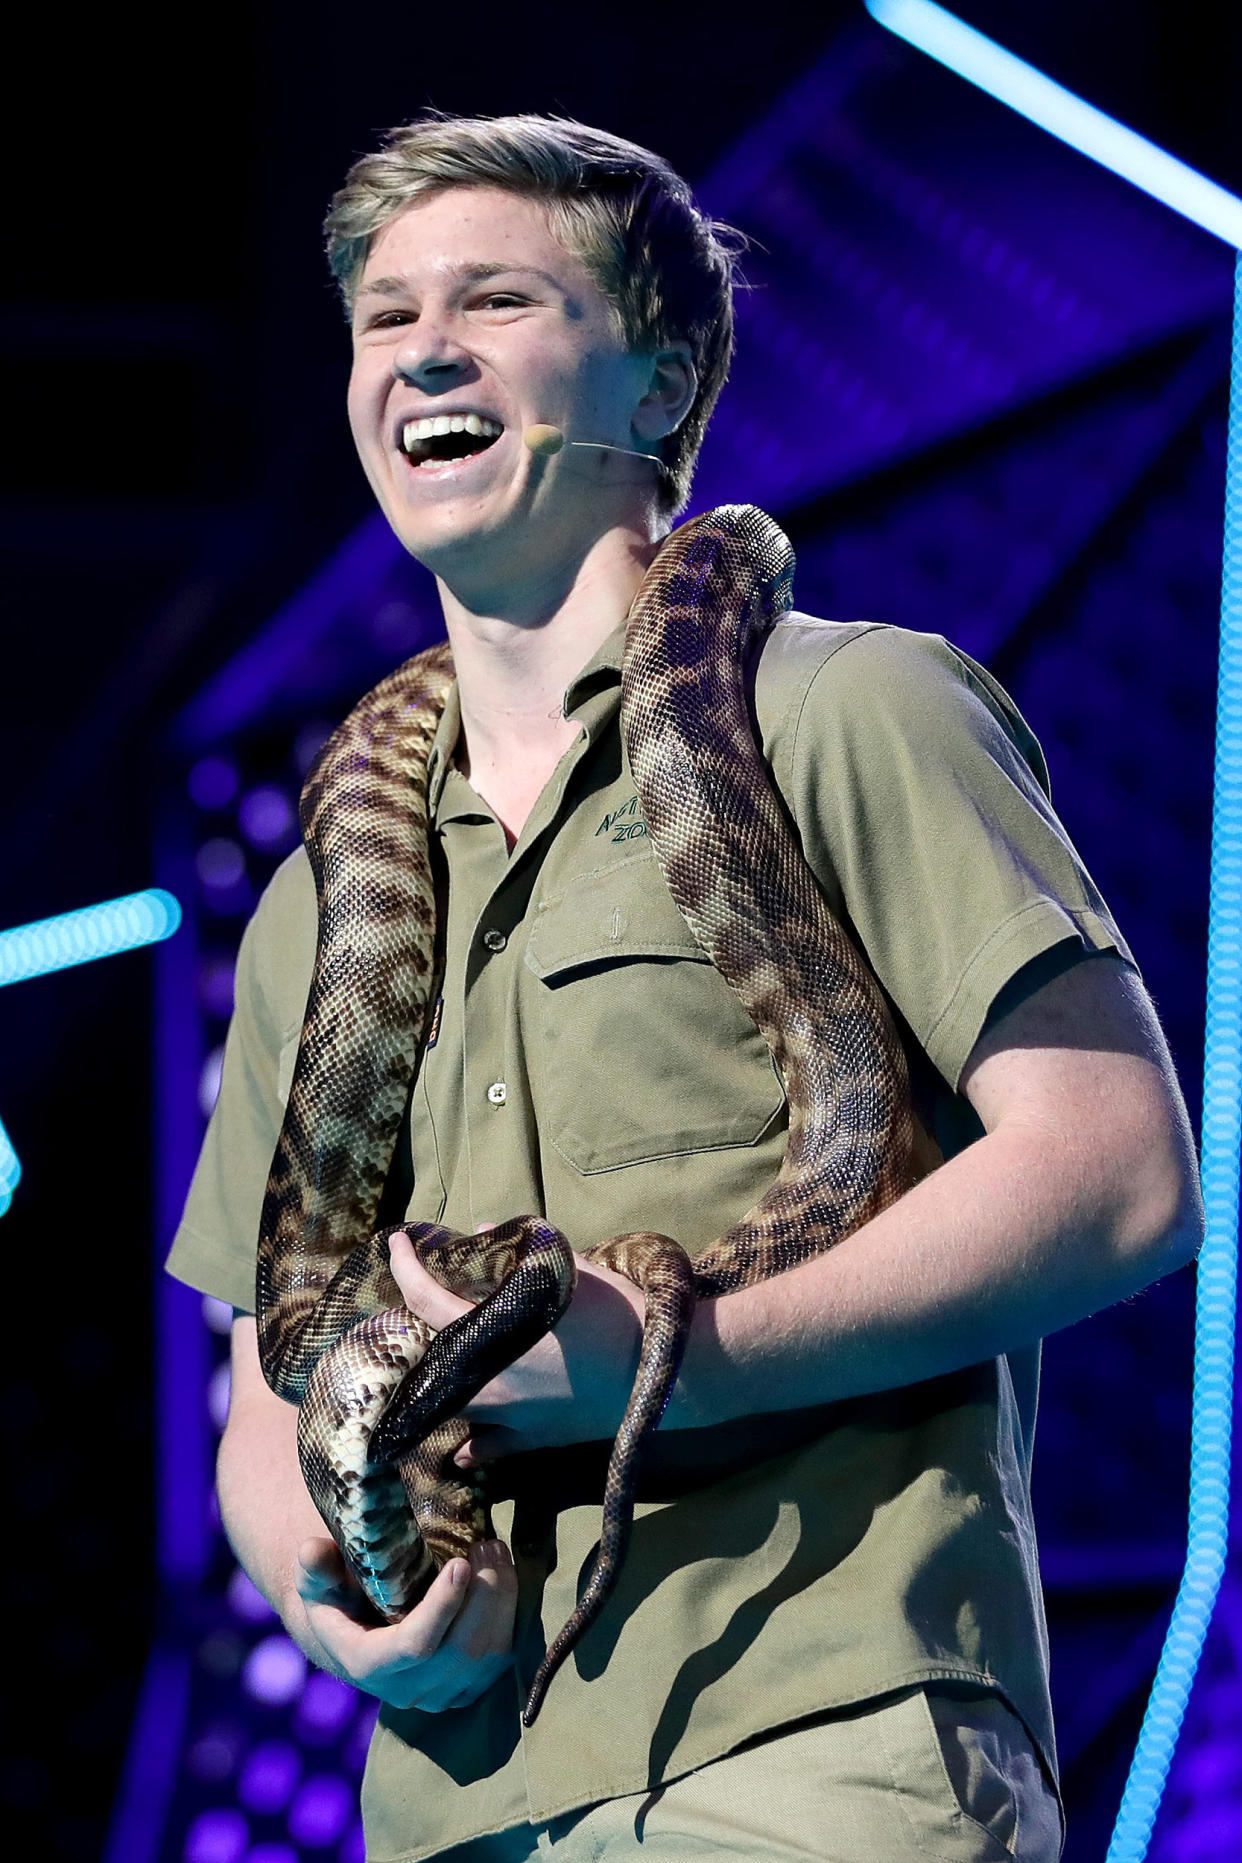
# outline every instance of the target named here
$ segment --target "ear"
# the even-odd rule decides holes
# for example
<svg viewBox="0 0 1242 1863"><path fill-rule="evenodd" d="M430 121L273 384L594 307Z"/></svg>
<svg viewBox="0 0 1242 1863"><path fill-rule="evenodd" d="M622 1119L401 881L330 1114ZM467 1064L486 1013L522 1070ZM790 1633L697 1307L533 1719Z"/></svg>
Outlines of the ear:
<svg viewBox="0 0 1242 1863"><path fill-rule="evenodd" d="M651 358L647 389L634 412L632 424L636 436L649 444L659 442L678 428L689 413L697 394L698 380L689 343L678 342L656 352Z"/></svg>

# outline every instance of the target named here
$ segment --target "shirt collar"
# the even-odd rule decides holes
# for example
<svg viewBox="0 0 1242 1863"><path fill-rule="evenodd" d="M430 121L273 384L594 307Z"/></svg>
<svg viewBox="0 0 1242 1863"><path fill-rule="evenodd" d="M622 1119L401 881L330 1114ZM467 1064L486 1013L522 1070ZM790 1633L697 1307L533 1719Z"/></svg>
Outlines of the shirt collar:
<svg viewBox="0 0 1242 1863"><path fill-rule="evenodd" d="M428 811L430 819L434 820L439 809L442 793L459 736L461 719L457 681L455 677L449 687L428 758Z"/></svg>
<svg viewBox="0 0 1242 1863"><path fill-rule="evenodd" d="M563 695L562 712L566 718L577 717L591 736L613 707L606 702L603 708L588 702L615 688L619 691L627 621L622 620L604 640L586 663L570 682ZM460 734L461 718L458 684L455 678L449 688L428 758L428 805L430 818L436 818Z"/></svg>
<svg viewBox="0 0 1242 1863"><path fill-rule="evenodd" d="M624 619L617 625L566 688L562 708L564 716L568 718L576 715L585 700L613 685L619 686L627 624Z"/></svg>

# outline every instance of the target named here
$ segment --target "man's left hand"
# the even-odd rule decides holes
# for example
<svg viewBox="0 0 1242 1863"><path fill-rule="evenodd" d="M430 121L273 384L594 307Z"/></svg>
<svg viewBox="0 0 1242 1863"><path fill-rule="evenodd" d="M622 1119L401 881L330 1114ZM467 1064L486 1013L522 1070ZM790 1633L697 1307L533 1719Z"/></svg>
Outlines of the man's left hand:
<svg viewBox="0 0 1242 1863"><path fill-rule="evenodd" d="M553 1331L481 1389L461 1412L471 1424L471 1437L454 1458L462 1468L484 1465L503 1456L616 1437L637 1366L644 1307L642 1292L627 1278L579 1259L577 1284L571 1304ZM390 1237L390 1266L395 1281L409 1309L438 1331L470 1310L472 1303L447 1292L422 1265L409 1238L401 1231Z"/></svg>

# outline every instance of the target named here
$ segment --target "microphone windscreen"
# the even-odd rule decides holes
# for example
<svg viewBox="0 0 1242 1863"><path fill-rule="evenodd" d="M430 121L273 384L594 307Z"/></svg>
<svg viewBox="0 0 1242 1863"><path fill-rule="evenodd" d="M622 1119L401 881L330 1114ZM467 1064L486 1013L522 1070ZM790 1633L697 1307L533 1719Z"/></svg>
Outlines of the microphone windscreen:
<svg viewBox="0 0 1242 1863"><path fill-rule="evenodd" d="M564 444L564 433L557 427L541 423L530 425L525 431L523 437L525 446L534 454L541 457L550 457L559 452Z"/></svg>

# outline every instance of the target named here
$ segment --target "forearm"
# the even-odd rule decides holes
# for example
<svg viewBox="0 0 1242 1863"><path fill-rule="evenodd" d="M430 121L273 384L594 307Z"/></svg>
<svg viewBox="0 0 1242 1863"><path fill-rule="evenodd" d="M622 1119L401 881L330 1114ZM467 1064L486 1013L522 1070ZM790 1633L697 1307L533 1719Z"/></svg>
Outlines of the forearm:
<svg viewBox="0 0 1242 1863"><path fill-rule="evenodd" d="M296 1444L298 1409L276 1397L261 1380L253 1336L253 1321L241 1320L235 1328L232 1403L217 1459L217 1490L225 1533L241 1565L299 1643L306 1647L306 1613L296 1587L298 1547L308 1539L326 1539L329 1533L303 1482Z"/></svg>
<svg viewBox="0 0 1242 1863"><path fill-rule="evenodd" d="M662 1427L667 1432L703 1428L748 1416L797 1411L919 1382L1020 1348L1129 1295L1193 1258L1202 1238L1202 1211L1192 1137L1168 1051L1141 981L1122 961L1100 956L1074 964L988 1022L956 1084L978 1114L985 1136L946 1162L880 1215L800 1266L700 1305ZM553 1332L493 1379L463 1409L473 1428L465 1459L476 1462L615 1435L631 1392L643 1297L624 1274L584 1260L572 1302ZM438 1331L470 1310L423 1269L408 1239L393 1237L389 1263L407 1305Z"/></svg>
<svg viewBox="0 0 1242 1863"><path fill-rule="evenodd" d="M517 1580L508 1551L491 1541L471 1546L468 1562L450 1558L399 1624L380 1624L346 1567L303 1482L297 1451L297 1409L274 1396L261 1377L254 1320L240 1315L234 1320L232 1405L218 1460L218 1486L222 1518L232 1547L252 1580L280 1615L290 1636L316 1665L395 1707L435 1712L473 1702L510 1665Z"/></svg>
<svg viewBox="0 0 1242 1863"><path fill-rule="evenodd" d="M217 1484L222 1521L234 1553L258 1589L282 1616L291 1596L297 1546L308 1537L324 1537L327 1531L304 1485L295 1456L291 1469L282 1458L249 1451L237 1432L222 1439L217 1465Z"/></svg>
<svg viewBox="0 0 1242 1863"><path fill-rule="evenodd" d="M1183 1160L1132 1161L1128 1171L1115 1165L1101 1171L1089 1148L1030 1125L997 1129L953 1158L853 1235L792 1271L700 1306L664 1429L700 1427L746 1415L814 1406L912 1383L1022 1347L1137 1291L1194 1254L1199 1232L1197 1196Z"/></svg>

